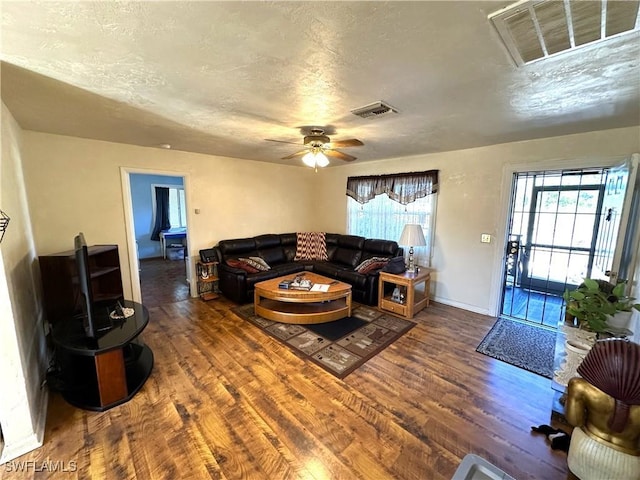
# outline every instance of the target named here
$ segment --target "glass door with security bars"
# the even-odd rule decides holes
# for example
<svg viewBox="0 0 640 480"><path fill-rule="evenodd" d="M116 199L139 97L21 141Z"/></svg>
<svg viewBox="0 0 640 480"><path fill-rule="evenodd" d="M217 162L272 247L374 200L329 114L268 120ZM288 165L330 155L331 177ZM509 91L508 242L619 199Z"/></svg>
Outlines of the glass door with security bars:
<svg viewBox="0 0 640 480"><path fill-rule="evenodd" d="M629 169L591 168L591 169L518 173L514 175L507 247L505 257L506 264L502 300L502 315L555 327L564 315L562 293L567 289L575 288L586 278L609 279L618 242Z"/></svg>

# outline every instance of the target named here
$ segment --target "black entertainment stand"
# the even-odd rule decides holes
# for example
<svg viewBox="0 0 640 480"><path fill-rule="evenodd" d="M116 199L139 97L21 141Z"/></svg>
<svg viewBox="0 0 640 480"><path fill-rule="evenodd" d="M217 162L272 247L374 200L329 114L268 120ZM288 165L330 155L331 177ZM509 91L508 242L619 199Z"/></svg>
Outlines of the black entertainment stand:
<svg viewBox="0 0 640 480"><path fill-rule="evenodd" d="M62 396L70 403L80 408L97 411L103 411L126 402L137 393L151 374L154 360L152 350L137 338L147 325L149 320L148 310L142 304L131 301L125 301L123 306L134 309L134 315L122 320L114 319L112 329L98 334L96 339L87 338L81 320L62 321L53 326L52 337L56 347L56 358L63 381Z"/></svg>

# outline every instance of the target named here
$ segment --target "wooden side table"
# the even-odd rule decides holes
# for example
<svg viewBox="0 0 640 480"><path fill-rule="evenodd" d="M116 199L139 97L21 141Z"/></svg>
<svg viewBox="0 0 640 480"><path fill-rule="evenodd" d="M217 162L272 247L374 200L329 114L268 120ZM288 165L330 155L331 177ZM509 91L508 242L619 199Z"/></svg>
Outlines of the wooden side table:
<svg viewBox="0 0 640 480"><path fill-rule="evenodd" d="M380 310L390 312L408 319L410 319L421 310L429 305L430 279L430 269L423 267L419 267L418 273L405 272L401 274L395 274L384 272L380 272L379 276L378 307ZM392 300L391 295L385 295L385 283L393 284L396 287L406 290L403 303ZM416 291L416 286L424 283L424 291Z"/></svg>

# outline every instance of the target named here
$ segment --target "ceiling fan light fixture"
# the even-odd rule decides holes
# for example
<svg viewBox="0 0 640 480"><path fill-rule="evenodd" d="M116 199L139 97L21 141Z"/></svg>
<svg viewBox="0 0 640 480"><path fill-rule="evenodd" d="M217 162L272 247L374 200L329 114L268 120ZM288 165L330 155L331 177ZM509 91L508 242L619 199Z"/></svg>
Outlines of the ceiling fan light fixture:
<svg viewBox="0 0 640 480"><path fill-rule="evenodd" d="M307 152L302 158L302 162L306 165L310 167L315 167L315 155L311 152Z"/></svg>
<svg viewBox="0 0 640 480"><path fill-rule="evenodd" d="M310 151L301 158L304 164L312 168L316 168L319 167L323 168L329 165L329 161L327 157L323 153L319 151L315 152L314 151Z"/></svg>
<svg viewBox="0 0 640 480"><path fill-rule="evenodd" d="M329 165L329 161L327 157L321 152L319 152L316 156L316 165L323 168Z"/></svg>

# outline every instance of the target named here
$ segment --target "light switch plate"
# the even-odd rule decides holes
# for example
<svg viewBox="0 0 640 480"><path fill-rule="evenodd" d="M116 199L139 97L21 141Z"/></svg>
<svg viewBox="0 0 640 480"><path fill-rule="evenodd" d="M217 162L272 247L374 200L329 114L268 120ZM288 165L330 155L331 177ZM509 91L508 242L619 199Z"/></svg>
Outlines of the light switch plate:
<svg viewBox="0 0 640 480"><path fill-rule="evenodd" d="M481 234L481 242L484 243L490 243L491 241L491 235L489 234Z"/></svg>

